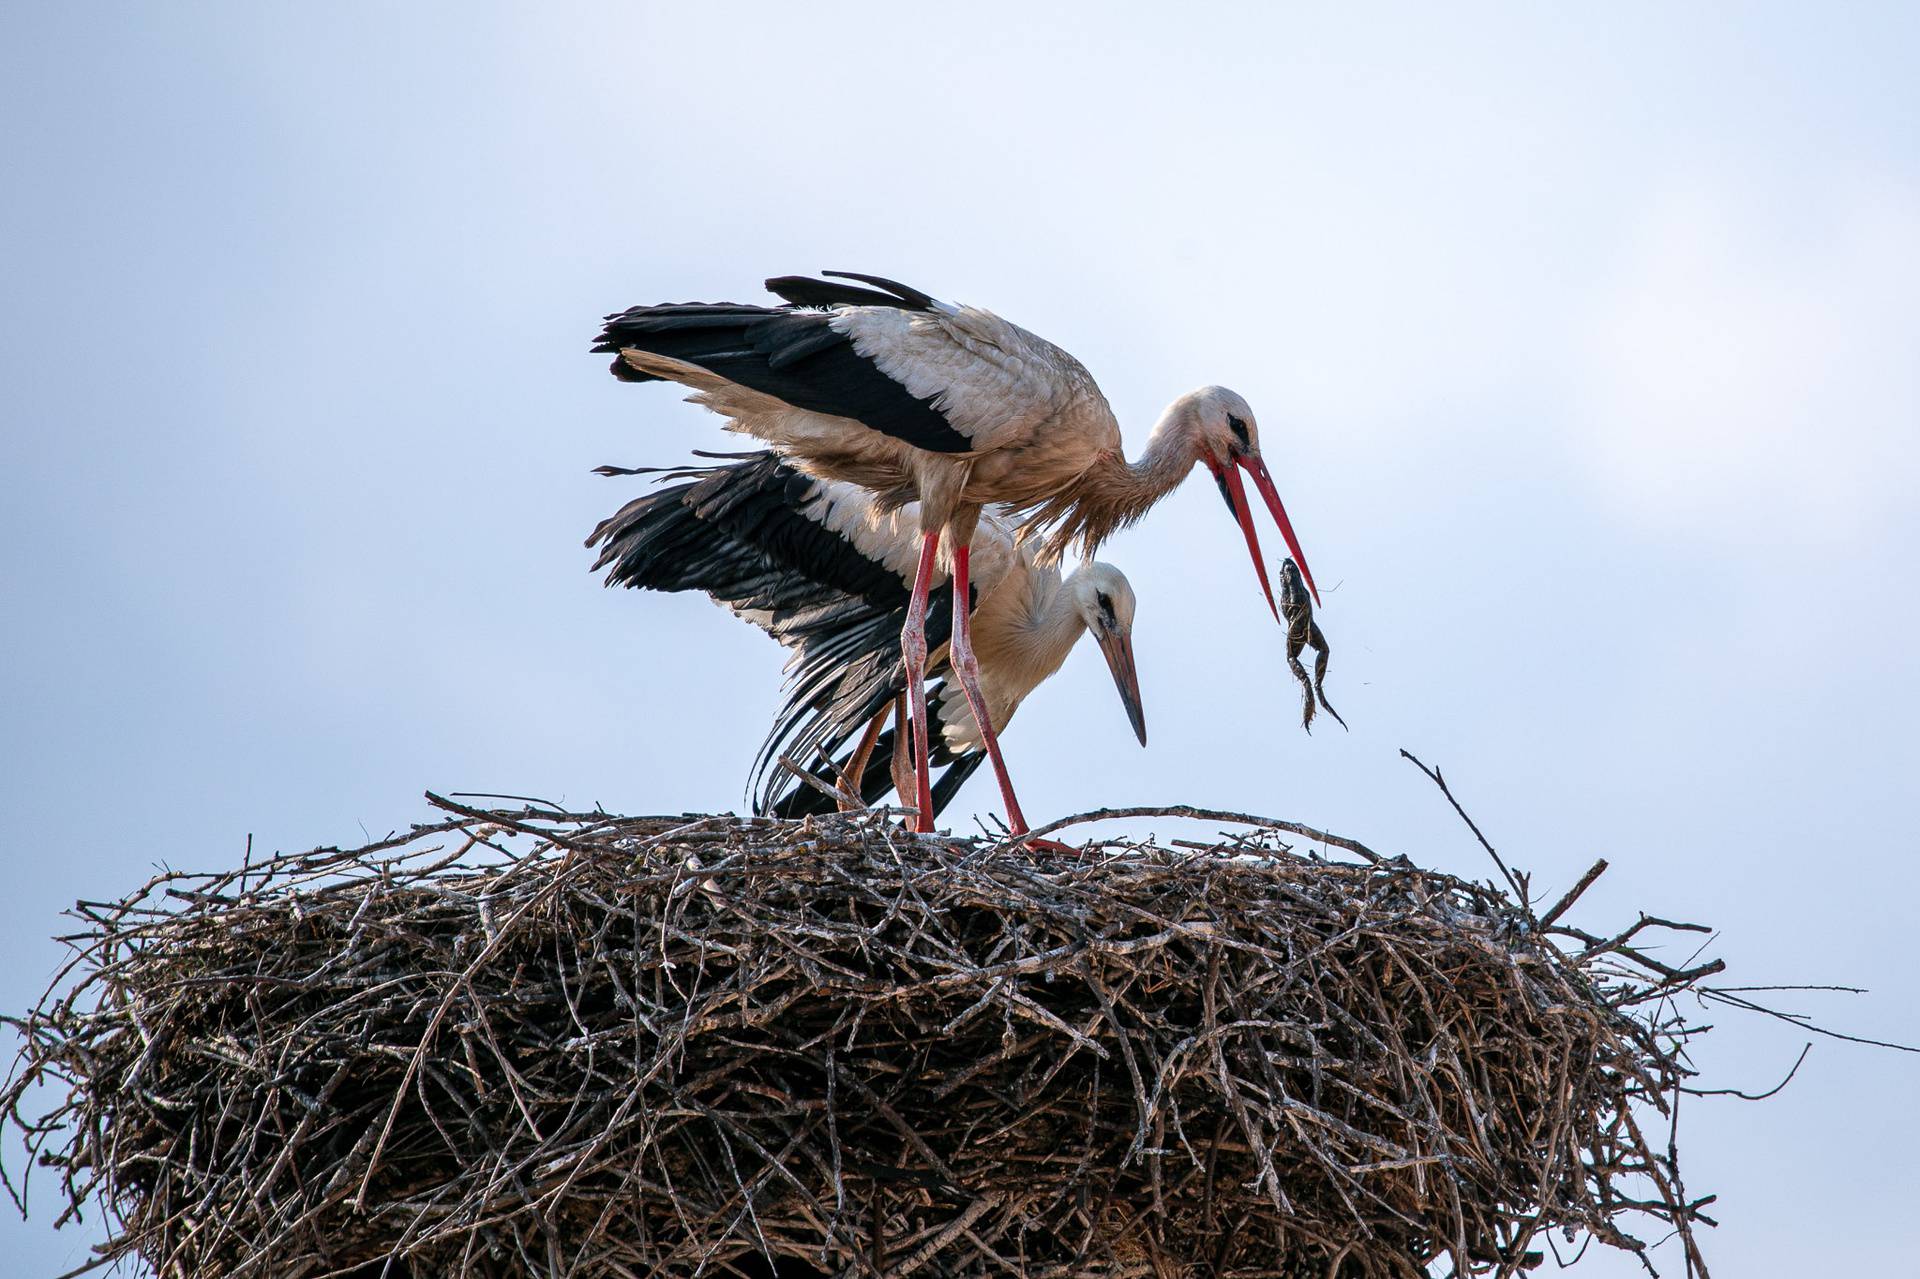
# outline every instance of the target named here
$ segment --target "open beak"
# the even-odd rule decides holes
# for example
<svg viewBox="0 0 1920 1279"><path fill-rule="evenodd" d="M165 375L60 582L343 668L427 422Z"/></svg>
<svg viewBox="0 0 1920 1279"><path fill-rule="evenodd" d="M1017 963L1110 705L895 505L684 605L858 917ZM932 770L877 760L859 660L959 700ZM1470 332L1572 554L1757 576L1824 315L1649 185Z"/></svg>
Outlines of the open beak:
<svg viewBox="0 0 1920 1279"><path fill-rule="evenodd" d="M1283 505L1263 460L1255 454L1236 458L1224 466L1215 466L1214 472L1223 496L1241 528L1264 593L1277 622L1279 614L1266 570L1243 484L1235 465L1245 468L1253 477L1317 605L1320 597Z"/></svg>
<svg viewBox="0 0 1920 1279"><path fill-rule="evenodd" d="M1311 573L1275 486L1262 458L1253 455L1239 459L1240 463L1253 477L1274 519L1318 606L1320 601Z"/></svg>
<svg viewBox="0 0 1920 1279"><path fill-rule="evenodd" d="M1122 631L1111 631L1097 636L1097 641L1113 676L1133 729L1141 745L1145 746L1147 741L1144 714L1132 648L1129 635Z"/></svg>

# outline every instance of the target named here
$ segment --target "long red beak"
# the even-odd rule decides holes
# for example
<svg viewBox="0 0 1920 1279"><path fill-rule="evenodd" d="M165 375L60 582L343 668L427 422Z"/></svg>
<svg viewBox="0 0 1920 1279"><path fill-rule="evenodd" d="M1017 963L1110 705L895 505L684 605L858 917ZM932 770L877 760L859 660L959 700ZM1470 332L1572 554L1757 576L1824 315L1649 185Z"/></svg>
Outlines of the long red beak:
<svg viewBox="0 0 1920 1279"><path fill-rule="evenodd" d="M1278 493L1263 460L1256 455L1239 458L1239 464L1250 472L1286 542L1292 557L1298 565L1317 606L1321 603L1313 578ZM1243 498L1238 513L1251 546L1253 537L1251 525L1246 516ZM1267 584L1263 566L1260 572L1263 588ZM1260 565L1257 548L1254 553L1255 563ZM1267 593L1271 605L1272 597L1270 588Z"/></svg>
<svg viewBox="0 0 1920 1279"><path fill-rule="evenodd" d="M1216 470L1216 476L1245 538L1249 552L1265 596L1276 621L1280 619L1243 485L1238 472L1231 463ZM1289 527L1287 534L1291 546L1292 536ZM1283 511L1279 517L1284 521Z"/></svg>

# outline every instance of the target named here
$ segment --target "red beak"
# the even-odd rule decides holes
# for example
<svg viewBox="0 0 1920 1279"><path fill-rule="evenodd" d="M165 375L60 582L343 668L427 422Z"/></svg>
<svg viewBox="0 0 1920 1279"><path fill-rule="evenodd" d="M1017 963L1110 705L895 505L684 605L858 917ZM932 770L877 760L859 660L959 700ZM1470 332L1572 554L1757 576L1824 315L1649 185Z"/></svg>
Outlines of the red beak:
<svg viewBox="0 0 1920 1279"><path fill-rule="evenodd" d="M1256 455L1240 458L1240 464L1250 472L1286 542L1292 557L1298 565L1317 606L1320 602L1316 586L1278 493L1263 460ZM1251 541L1251 526L1242 518ZM1261 575L1263 586L1267 583L1263 569Z"/></svg>
<svg viewBox="0 0 1920 1279"><path fill-rule="evenodd" d="M1317 605L1319 601L1318 592L1283 505L1264 462L1256 455L1236 459L1223 466L1209 462L1221 490L1243 533L1264 593L1277 622L1279 616L1243 485L1236 466L1243 467L1252 475Z"/></svg>
<svg viewBox="0 0 1920 1279"><path fill-rule="evenodd" d="M1238 471L1231 464L1216 470L1216 477L1232 511L1244 535L1250 555L1266 598L1277 623L1279 615L1244 489Z"/></svg>

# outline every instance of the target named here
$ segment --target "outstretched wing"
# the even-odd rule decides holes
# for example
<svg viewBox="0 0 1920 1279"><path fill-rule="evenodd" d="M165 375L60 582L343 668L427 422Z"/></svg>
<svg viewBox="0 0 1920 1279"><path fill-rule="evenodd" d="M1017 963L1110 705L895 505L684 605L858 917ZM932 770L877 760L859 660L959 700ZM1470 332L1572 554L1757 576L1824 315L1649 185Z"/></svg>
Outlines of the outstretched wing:
<svg viewBox="0 0 1920 1279"><path fill-rule="evenodd" d="M782 754L811 765L840 751L904 690L899 639L910 600L915 540L904 524L871 520L871 498L857 490L804 476L768 452L742 463L674 472L677 483L633 500L595 529L587 544L601 548L594 568L606 570L608 584L668 591L700 590L792 649L786 699L755 762L751 784L759 810L768 811L789 779L774 767ZM938 649L950 636L950 582L933 591L927 624L929 646Z"/></svg>
<svg viewBox="0 0 1920 1279"><path fill-rule="evenodd" d="M609 316L593 350L617 355L612 370L624 380L681 380L709 389L714 377L808 412L851 420L916 448L948 455L997 448L1053 421L1094 419L1105 429L1112 417L1090 376L1069 354L987 311L940 302L919 290L876 276L830 273L874 288L790 275L767 280L767 287L788 302L785 306L692 303L640 306Z"/></svg>

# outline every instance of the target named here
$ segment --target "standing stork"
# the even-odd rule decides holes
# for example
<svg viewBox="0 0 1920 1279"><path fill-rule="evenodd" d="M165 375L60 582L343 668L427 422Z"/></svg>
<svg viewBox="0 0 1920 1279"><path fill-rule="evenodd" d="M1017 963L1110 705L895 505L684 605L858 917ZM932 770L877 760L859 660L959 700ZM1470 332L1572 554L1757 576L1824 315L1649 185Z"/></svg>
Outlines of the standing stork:
<svg viewBox="0 0 1920 1279"><path fill-rule="evenodd" d="M780 756L827 761L849 789L871 804L896 787L906 803L917 784L913 771L899 763L906 742L899 725L883 737L884 722L908 692L901 648L918 546L919 512L913 505L887 512L865 490L800 474L770 451L730 465L666 471L676 483L636 498L597 527L588 539L608 584L668 591L700 590L792 649L788 697L756 761L751 785L757 811L790 817L827 810L830 802L771 767ZM998 733L1031 690L1058 670L1082 634L1092 633L1108 663L1134 731L1144 746L1145 727L1130 637L1136 602L1126 576L1108 564L1088 563L1066 577L1016 541L1013 528L990 511L976 526L970 612L990 730ZM936 733L929 763L944 769L930 800L935 815L984 758L985 736L968 703L941 679L928 696ZM942 673L945 614L933 615L934 673ZM1008 811L1009 826L1024 834L1025 823L1017 808ZM607 474L646 473L606 467ZM947 582L931 594L951 593Z"/></svg>
<svg viewBox="0 0 1920 1279"><path fill-rule="evenodd" d="M1212 385L1181 396L1162 414L1139 461L1125 459L1117 420L1090 374L1071 354L983 309L954 305L882 277L828 271L828 281L790 275L765 282L784 306L691 303L640 306L609 316L593 350L615 354L614 375L628 381L672 380L695 390L691 399L727 417L729 429L757 437L812 475L869 489L883 510L918 503L919 552L902 640L917 770L915 803L923 830L932 829L925 693L928 597L944 535L956 591L949 662L978 723L1015 832L1025 828L979 686L979 666L965 607L972 571L969 552L984 505L1004 504L1043 562L1054 563L1071 544L1090 557L1107 535L1133 522L1182 481L1197 462L1210 469L1244 536L1269 607L1279 619L1239 469L1251 474L1317 599L1289 520L1262 457L1253 412L1241 395Z"/></svg>

